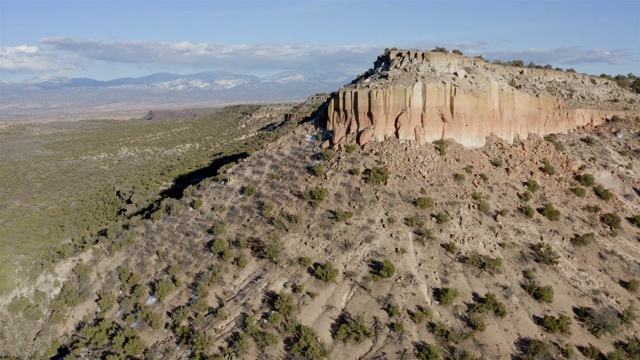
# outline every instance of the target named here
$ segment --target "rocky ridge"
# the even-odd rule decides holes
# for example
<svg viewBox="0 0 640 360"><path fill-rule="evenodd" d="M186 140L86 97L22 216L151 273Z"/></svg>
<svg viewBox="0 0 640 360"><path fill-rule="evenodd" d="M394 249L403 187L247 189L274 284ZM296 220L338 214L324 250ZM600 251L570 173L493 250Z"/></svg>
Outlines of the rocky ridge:
<svg viewBox="0 0 640 360"><path fill-rule="evenodd" d="M450 138L468 147L480 147L484 145L486 137L493 134L510 142L515 138L525 138L530 134L544 135L552 133L564 133L582 127L592 128L615 116L632 117L640 115L640 96L620 88L611 80L577 73L543 69L512 67L491 64L481 59L452 54L416 51L390 51L378 57L372 68L349 85L342 88L332 98L328 106L325 120L328 129L333 131L333 144L340 146L348 141L347 136L356 137L360 146L372 140L380 141L393 137L403 140L414 140L420 144L446 138Z"/></svg>

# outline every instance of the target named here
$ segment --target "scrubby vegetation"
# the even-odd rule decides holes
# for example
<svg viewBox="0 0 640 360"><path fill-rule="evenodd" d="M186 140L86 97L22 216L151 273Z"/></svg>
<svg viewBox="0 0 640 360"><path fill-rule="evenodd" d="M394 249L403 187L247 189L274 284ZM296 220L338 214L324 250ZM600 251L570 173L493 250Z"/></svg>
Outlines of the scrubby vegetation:
<svg viewBox="0 0 640 360"><path fill-rule="evenodd" d="M596 143L589 148L580 141L585 132L554 135L554 147L534 136L510 144L491 138L483 149L468 150L449 139L440 158L431 147L412 147L410 142L371 142L361 147L321 151L315 133L325 142L331 134L306 123L287 138L211 178L190 184L192 177L176 186L181 195L167 196L132 219L73 245L77 249L35 282L8 298L3 309L9 336L21 336L40 345L34 356L92 358L292 358L321 359L333 356L477 359L484 358L570 358L575 351L590 353L585 344L595 343L608 353L598 356L631 358L638 326L636 313L638 284L635 266L635 213L626 206L637 196L626 177L616 187L616 198L608 202L598 197L598 185L582 185L575 176L589 168L599 179L612 160L610 154L599 151L613 136L599 134ZM558 167L552 177L542 174L538 160L545 157ZM47 350L46 336L61 330L60 343ZM570 157L581 151L595 158L578 160L579 170L571 166ZM613 239L606 233L615 226L621 236ZM612 155L618 160L622 145L615 143ZM635 162L633 142L625 161ZM574 302L601 310L573 308ZM322 165L322 176L315 176L315 165ZM573 195L579 187L585 191L584 198ZM564 154L558 154L556 143L565 145ZM300 323L319 325L315 330ZM521 282L516 277L525 269Z"/></svg>

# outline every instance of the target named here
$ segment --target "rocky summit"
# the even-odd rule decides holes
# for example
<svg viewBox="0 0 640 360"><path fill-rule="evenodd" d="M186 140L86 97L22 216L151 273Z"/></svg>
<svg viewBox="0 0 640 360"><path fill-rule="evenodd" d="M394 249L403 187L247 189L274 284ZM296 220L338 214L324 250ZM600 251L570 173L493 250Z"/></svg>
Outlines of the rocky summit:
<svg viewBox="0 0 640 360"><path fill-rule="evenodd" d="M448 137L467 147L479 147L484 146L486 137L493 134L510 142L515 138L526 138L530 133L542 136L552 133L564 133L580 128L592 128L615 116L632 118L640 114L640 95L625 91L610 79L543 68L516 67L491 64L480 58L473 58L451 53L412 51L387 51L375 61L374 67L343 88L331 99L326 116L326 127L333 132L333 144L340 146L346 142L349 136L356 136L360 145L393 137L403 140L413 140L421 144Z"/></svg>

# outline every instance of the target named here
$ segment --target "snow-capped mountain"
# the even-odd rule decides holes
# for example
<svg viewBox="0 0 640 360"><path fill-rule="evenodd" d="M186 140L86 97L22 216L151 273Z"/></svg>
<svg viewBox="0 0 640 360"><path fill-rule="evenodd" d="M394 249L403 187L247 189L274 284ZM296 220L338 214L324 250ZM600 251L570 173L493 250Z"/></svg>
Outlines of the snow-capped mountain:
<svg viewBox="0 0 640 360"><path fill-rule="evenodd" d="M355 74L318 72L285 71L274 75L262 77L232 73L223 71L209 71L184 75L168 73L157 73L137 78L128 77L105 81L86 78L72 78L49 76L18 82L0 82L0 120L29 116L37 112L44 114L48 111L68 111L115 106L121 108L146 106L151 107L167 106L214 105L243 102L277 102L302 100L313 94L332 91L348 82Z"/></svg>

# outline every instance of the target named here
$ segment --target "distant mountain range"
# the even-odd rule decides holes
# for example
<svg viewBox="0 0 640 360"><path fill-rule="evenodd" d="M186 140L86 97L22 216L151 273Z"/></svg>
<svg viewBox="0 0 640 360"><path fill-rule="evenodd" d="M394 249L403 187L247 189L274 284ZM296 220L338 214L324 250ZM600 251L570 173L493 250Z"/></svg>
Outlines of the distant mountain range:
<svg viewBox="0 0 640 360"><path fill-rule="evenodd" d="M285 71L272 76L262 77L219 71L211 71L185 75L166 73L157 73L137 78L122 78L106 81L84 78L49 77L37 78L19 82L0 82L0 120L28 120L32 118L97 115L104 113L134 110L197 106L202 107L244 102L278 102L302 100L315 93L335 91L339 87L349 82L355 75L346 73L313 71L307 72Z"/></svg>

